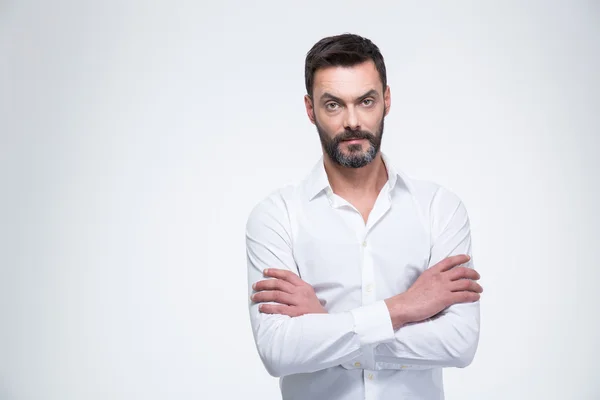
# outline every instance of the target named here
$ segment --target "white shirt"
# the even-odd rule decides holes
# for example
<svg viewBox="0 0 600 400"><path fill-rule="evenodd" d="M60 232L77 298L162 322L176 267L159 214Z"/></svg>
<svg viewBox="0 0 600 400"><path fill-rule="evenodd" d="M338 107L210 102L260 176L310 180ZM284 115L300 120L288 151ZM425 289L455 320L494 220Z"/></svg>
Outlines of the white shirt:
<svg viewBox="0 0 600 400"><path fill-rule="evenodd" d="M464 367L470 364L475 354L479 338L479 302L453 305L433 318L394 330L388 310L383 300L406 291L424 270L451 255L472 254L469 219L464 205L455 194L435 183L413 179L394 169L389 159L382 154L388 177L365 224L360 212L348 202L332 192L321 158L305 180L279 189L257 204L250 214L246 228L249 294L253 293L252 284L265 278L261 272L267 268L289 269L313 287L329 314L308 314L298 317L265 314L258 311L258 304L249 301L251 325L260 358L271 375L279 377L283 399L320 400L397 399L444 400L442 367ZM473 268L473 258L466 266Z"/></svg>

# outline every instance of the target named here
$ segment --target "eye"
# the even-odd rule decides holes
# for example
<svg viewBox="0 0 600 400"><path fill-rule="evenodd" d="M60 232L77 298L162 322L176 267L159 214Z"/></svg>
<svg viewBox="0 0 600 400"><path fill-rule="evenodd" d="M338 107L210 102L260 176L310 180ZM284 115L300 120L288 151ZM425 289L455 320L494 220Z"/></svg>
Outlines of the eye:
<svg viewBox="0 0 600 400"><path fill-rule="evenodd" d="M330 102L325 105L325 106L327 110L331 111L335 111L339 106L340 105L334 102Z"/></svg>
<svg viewBox="0 0 600 400"><path fill-rule="evenodd" d="M370 99L364 99L362 102L363 105L367 106L371 106L374 102L374 100L369 98Z"/></svg>

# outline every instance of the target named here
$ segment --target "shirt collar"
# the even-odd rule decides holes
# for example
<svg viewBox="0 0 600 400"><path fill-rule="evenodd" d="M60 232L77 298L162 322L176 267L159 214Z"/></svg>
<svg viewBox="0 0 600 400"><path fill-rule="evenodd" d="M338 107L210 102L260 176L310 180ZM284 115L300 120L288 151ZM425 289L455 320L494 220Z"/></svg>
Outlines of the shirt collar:
<svg viewBox="0 0 600 400"><path fill-rule="evenodd" d="M319 160L315 165L307 178L305 182L307 191L308 201L312 200L323 191L325 191L331 194L332 190L325 170L323 156L321 156ZM395 186L399 177L401 177L401 173L395 169L391 160L382 151L381 156L387 171L388 177L387 185L390 191Z"/></svg>

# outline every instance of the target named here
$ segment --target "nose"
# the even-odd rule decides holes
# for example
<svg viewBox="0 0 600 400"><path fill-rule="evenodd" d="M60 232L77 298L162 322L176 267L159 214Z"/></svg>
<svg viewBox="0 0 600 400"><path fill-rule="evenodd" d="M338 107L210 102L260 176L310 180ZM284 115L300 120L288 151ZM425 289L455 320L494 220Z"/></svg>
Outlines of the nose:
<svg viewBox="0 0 600 400"><path fill-rule="evenodd" d="M354 107L347 107L346 110L344 124L344 128L348 130L357 130L361 127L359 122L357 113Z"/></svg>

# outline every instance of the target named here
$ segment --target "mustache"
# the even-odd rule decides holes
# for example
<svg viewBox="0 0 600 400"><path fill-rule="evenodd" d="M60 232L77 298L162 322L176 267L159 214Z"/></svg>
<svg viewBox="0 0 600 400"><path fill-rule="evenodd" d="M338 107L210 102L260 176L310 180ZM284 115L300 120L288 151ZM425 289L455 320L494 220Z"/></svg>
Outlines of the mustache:
<svg viewBox="0 0 600 400"><path fill-rule="evenodd" d="M349 131L347 130L342 133L337 135L336 134L335 141L337 142L346 141L344 140L364 139L368 139L370 140L375 138L375 135L367 131Z"/></svg>

